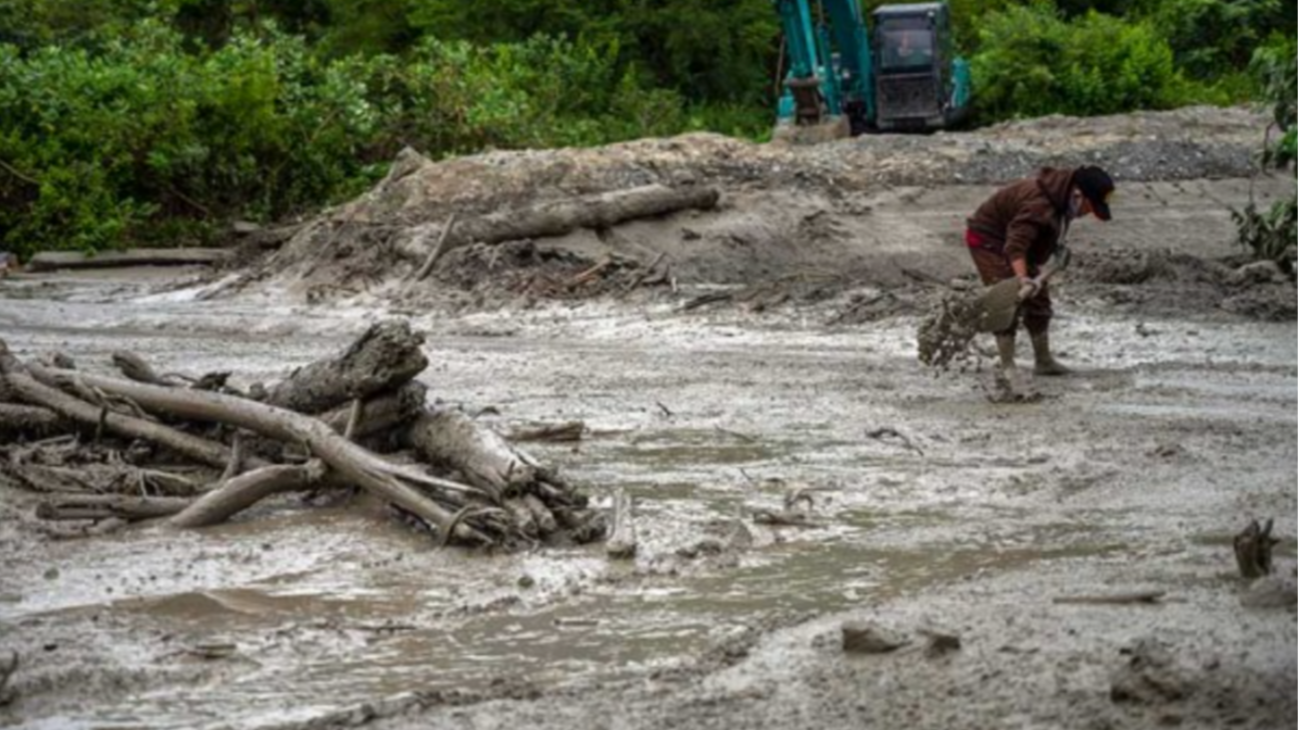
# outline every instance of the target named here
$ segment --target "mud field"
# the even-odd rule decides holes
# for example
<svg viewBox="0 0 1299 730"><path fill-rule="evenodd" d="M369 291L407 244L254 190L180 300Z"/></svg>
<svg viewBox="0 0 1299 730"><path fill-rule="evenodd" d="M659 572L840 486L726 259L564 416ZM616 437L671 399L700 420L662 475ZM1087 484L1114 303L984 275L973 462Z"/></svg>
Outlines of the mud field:
<svg viewBox="0 0 1299 730"><path fill-rule="evenodd" d="M32 514L36 496L0 483L0 660L19 654L0 724L28 727L731 728L1290 727L1296 714L1296 334L1294 285L1282 271L1247 267L1231 240L1230 208L1291 191L1293 179L1246 178L1255 118L1234 110L1099 122L1049 120L966 135L856 140L813 150L709 151L689 174L723 187L722 206L483 252L466 246L417 288L407 280L415 263L379 260L362 245L363 200L334 212L266 258L220 274L180 269L22 275L0 281L0 335L21 358L58 349L95 371L119 348L144 354L161 370L232 370L236 382L270 381L344 346L372 321L402 316L427 335L429 396L462 407L502 431L579 419L588 429L579 443L525 445L606 505L619 487L636 497L639 551L633 562L610 561L598 545L490 555L448 548L360 503L305 508L288 497L219 527L184 532L149 526L99 537L55 540ZM992 404L986 372L931 373L916 363L916 325L939 296L972 284L960 223L993 185L1047 161L1070 165L1075 148L1116 160L1126 150L1113 223L1080 222L1071 235L1078 260L1059 282L1053 339L1075 376L1036 381L1037 403ZM1249 585L1237 576L1231 537L1254 519L1275 518L1277 574ZM560 282L615 251L628 263L598 291L510 288L541 265ZM840 628L872 621L903 644L887 654L845 653ZM1087 603L1069 599L1162 591L1156 603ZM764 524L797 495L805 525ZM830 183L785 167L801 154L810 170L847 169ZM421 183L464 172L426 164ZM908 155L962 166L918 168L904 166ZM548 153L526 153L496 167L526 167ZM568 176L597 168L568 159ZM640 162L654 176L682 170ZM440 220L442 207L409 221Z"/></svg>

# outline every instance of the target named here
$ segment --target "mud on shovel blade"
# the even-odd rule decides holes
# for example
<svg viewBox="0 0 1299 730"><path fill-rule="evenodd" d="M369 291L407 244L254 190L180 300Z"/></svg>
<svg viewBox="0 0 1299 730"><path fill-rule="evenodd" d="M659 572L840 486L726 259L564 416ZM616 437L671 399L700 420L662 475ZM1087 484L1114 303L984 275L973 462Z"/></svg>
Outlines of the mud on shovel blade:
<svg viewBox="0 0 1299 730"><path fill-rule="evenodd" d="M1022 284L1016 279L1007 279L988 288L976 301L970 314L974 329L979 332L999 332L1009 329L1013 324L1018 310L1023 301L1034 291L1038 289L1055 273L1068 264L1069 256L1066 248L1044 266L1038 276L1033 279L1033 285Z"/></svg>

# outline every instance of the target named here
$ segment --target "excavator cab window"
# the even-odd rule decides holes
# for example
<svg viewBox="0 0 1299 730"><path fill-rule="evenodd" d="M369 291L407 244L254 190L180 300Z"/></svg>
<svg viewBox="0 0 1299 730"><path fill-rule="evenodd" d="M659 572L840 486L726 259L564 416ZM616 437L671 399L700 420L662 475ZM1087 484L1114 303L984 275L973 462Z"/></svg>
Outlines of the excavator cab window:
<svg viewBox="0 0 1299 730"><path fill-rule="evenodd" d="M936 51L932 23L928 18L891 18L880 28L877 36L880 47L880 69L882 73L916 73L930 70L933 65Z"/></svg>

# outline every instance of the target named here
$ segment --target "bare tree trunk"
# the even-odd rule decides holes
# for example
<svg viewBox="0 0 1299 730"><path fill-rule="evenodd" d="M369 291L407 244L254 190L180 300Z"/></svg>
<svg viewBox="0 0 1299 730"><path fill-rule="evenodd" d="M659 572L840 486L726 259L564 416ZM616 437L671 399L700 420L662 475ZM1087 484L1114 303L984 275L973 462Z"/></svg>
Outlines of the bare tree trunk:
<svg viewBox="0 0 1299 730"><path fill-rule="evenodd" d="M26 267L29 271L36 272L64 269L77 269L153 265L209 265L221 262L229 258L233 253L226 249L197 248L147 249L143 248L112 252L100 252L92 255L69 251L50 251L37 253L27 262Z"/></svg>
<svg viewBox="0 0 1299 730"><path fill-rule="evenodd" d="M709 209L715 207L720 196L716 189L704 187L673 188L657 184L644 186L491 214L480 218L456 222L453 231L444 238L439 235L437 244L431 243L438 228L432 227L399 247L402 255L422 264L421 271L432 267L440 255L454 248L473 242L492 244L505 241L563 235L579 228L598 228L609 227L628 220L656 216L690 208ZM429 255L436 244L436 254Z"/></svg>
<svg viewBox="0 0 1299 730"><path fill-rule="evenodd" d="M421 349L423 336L412 332L406 320L391 320L374 324L338 357L319 361L299 369L271 389L265 402L278 407L309 414L320 413L357 398L366 398L376 393L392 390L415 377L429 364Z"/></svg>

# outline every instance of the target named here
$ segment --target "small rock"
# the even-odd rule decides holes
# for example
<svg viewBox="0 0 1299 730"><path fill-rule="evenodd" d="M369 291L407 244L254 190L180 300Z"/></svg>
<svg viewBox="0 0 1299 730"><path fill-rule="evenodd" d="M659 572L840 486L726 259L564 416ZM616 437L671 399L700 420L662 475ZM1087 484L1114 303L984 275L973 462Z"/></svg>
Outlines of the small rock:
<svg viewBox="0 0 1299 730"><path fill-rule="evenodd" d="M907 638L898 633L873 622L846 622L841 626L843 650L848 653L878 654L891 652L909 643Z"/></svg>
<svg viewBox="0 0 1299 730"><path fill-rule="evenodd" d="M238 236L247 236L259 232L262 227L254 222L240 220L236 221L232 224L232 232Z"/></svg>
<svg viewBox="0 0 1299 730"><path fill-rule="evenodd" d="M680 557L687 559L694 559L704 556L715 556L725 552L725 547L721 541L715 538L705 538L689 546L684 546L677 549L676 554Z"/></svg>
<svg viewBox="0 0 1299 730"><path fill-rule="evenodd" d="M43 573L44 579L49 580L54 580L58 578L60 574L60 572L57 567L52 567L48 569Z"/></svg>
<svg viewBox="0 0 1299 730"><path fill-rule="evenodd" d="M932 659L961 649L961 640L958 634L951 632L934 629L924 629L920 632L926 636L925 654Z"/></svg>

